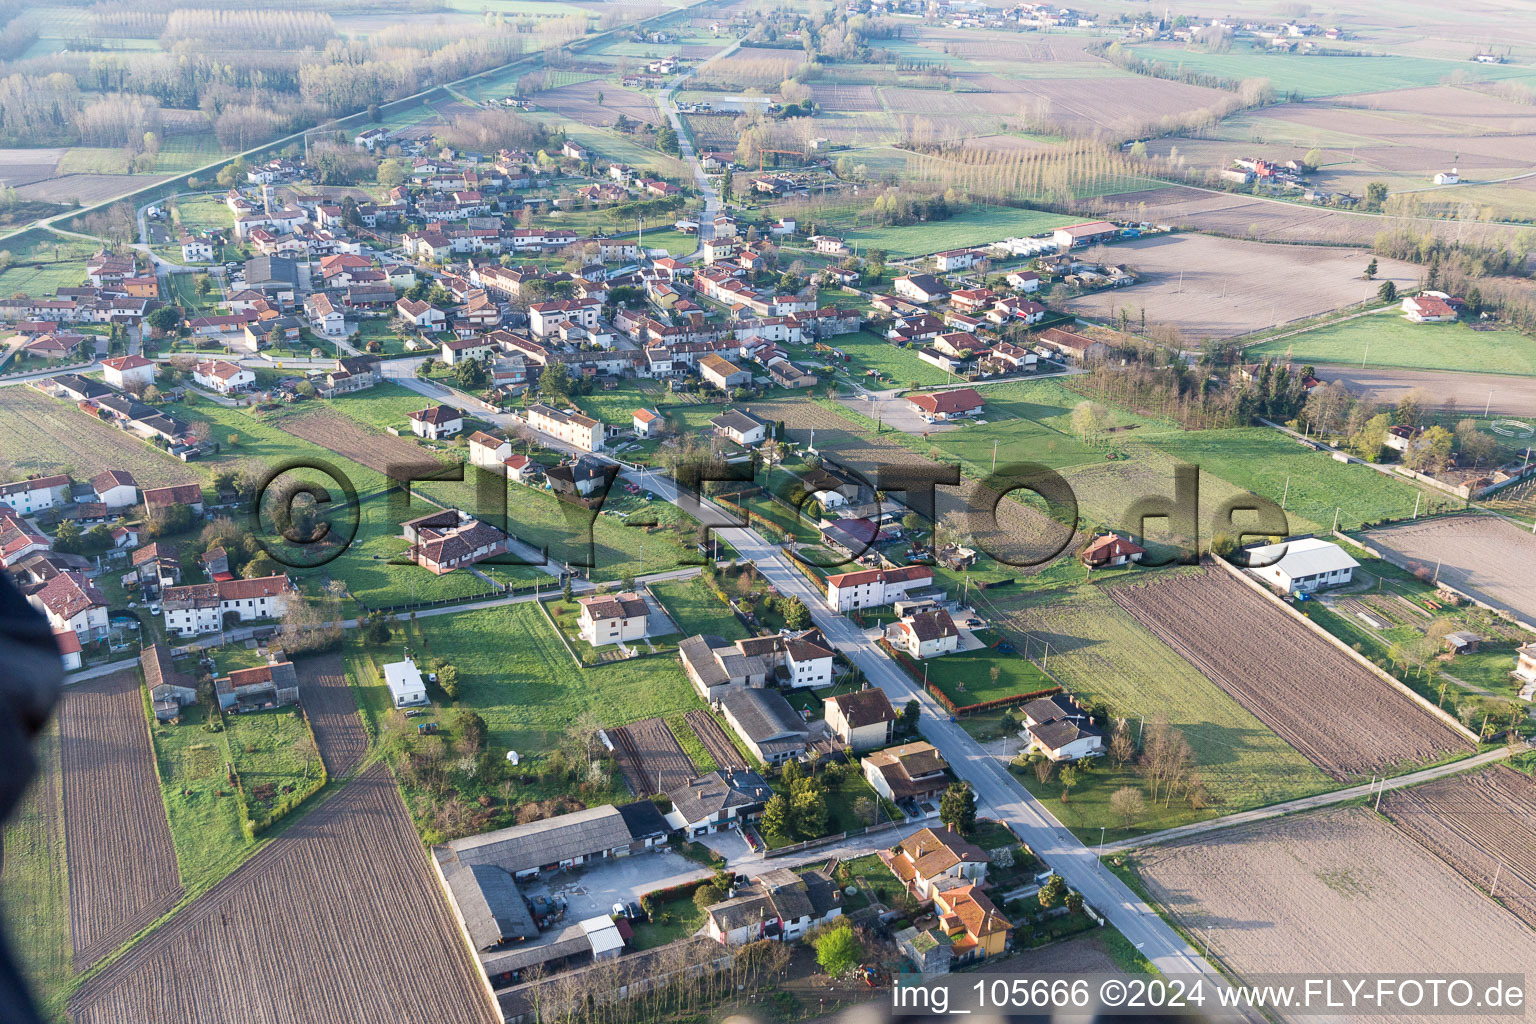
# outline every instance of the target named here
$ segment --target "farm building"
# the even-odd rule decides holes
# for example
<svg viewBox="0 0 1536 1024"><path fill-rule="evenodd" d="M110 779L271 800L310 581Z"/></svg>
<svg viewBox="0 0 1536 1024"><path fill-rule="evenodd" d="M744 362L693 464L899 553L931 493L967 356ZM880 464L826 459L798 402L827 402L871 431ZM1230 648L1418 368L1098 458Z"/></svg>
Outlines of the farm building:
<svg viewBox="0 0 1536 1024"><path fill-rule="evenodd" d="M399 662L389 663L384 666L384 680L389 690L394 708L407 707L426 704L428 700L424 681L421 673L413 660L408 658Z"/></svg>
<svg viewBox="0 0 1536 1024"><path fill-rule="evenodd" d="M727 722L736 732L748 749L765 764L778 764L804 755L811 738L811 728L777 690L762 688L742 688L725 694L719 699L720 708Z"/></svg>
<svg viewBox="0 0 1536 1024"><path fill-rule="evenodd" d="M1322 588L1345 584L1351 581L1353 570L1360 565L1337 544L1316 538L1305 538L1255 547L1248 550L1249 564L1257 567L1250 570L1254 575L1288 593L1312 592Z"/></svg>
<svg viewBox="0 0 1536 1024"><path fill-rule="evenodd" d="M214 679L215 693L221 710L239 712L262 710L297 703L299 699L297 672L291 661L282 661L233 671L228 676Z"/></svg>
<svg viewBox="0 0 1536 1024"><path fill-rule="evenodd" d="M1055 230L1052 237L1059 248L1065 251L1074 247L1087 245L1117 237L1120 230L1107 221L1095 221L1066 226Z"/></svg>
<svg viewBox="0 0 1536 1024"><path fill-rule="evenodd" d="M1109 352L1108 346L1103 342L1072 332L1052 327L1045 330L1035 339L1036 343L1049 354L1069 358L1079 363L1095 362L1106 357Z"/></svg>
<svg viewBox="0 0 1536 1024"><path fill-rule="evenodd" d="M872 686L856 692L824 698L824 716L834 736L850 750L857 752L881 747L891 742L898 715L884 691Z"/></svg>
<svg viewBox="0 0 1536 1024"><path fill-rule="evenodd" d="M912 395L906 401L927 422L943 422L977 414L984 408L984 400L973 388L961 388L953 390Z"/></svg>
<svg viewBox="0 0 1536 1024"><path fill-rule="evenodd" d="M1526 684L1536 684L1536 641L1522 645L1518 650L1516 666L1512 675Z"/></svg>
<svg viewBox="0 0 1536 1024"><path fill-rule="evenodd" d="M1032 700L1021 707L1024 724L1019 736L1028 742L1028 750L1041 752L1052 761L1067 762L1102 754L1105 749L1104 734L1092 723L1088 712L1070 695L1058 694L1051 697Z"/></svg>
<svg viewBox="0 0 1536 1024"><path fill-rule="evenodd" d="M879 795L892 801L921 803L938 799L952 780L947 762L933 745L924 740L873 752L862 759L861 766L866 779Z"/></svg>
<svg viewBox="0 0 1536 1024"><path fill-rule="evenodd" d="M146 647L141 653L140 665L156 718L160 721L167 721L178 716L181 708L196 701L195 682L191 676L174 668L169 648L159 642Z"/></svg>

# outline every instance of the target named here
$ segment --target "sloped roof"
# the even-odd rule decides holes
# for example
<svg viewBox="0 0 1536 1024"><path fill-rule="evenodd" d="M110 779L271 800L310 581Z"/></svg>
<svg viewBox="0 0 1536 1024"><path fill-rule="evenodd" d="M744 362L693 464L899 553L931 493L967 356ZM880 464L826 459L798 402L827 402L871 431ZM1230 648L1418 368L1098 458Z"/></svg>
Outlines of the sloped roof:
<svg viewBox="0 0 1536 1024"><path fill-rule="evenodd" d="M463 864L487 863L495 865L512 874L556 863L562 860L628 845L633 840L622 815L614 805L604 805L445 843Z"/></svg>
<svg viewBox="0 0 1536 1024"><path fill-rule="evenodd" d="M445 877L451 894L477 950L488 950L508 941L537 938L539 933L512 875L496 865L477 863L462 866L447 873Z"/></svg>

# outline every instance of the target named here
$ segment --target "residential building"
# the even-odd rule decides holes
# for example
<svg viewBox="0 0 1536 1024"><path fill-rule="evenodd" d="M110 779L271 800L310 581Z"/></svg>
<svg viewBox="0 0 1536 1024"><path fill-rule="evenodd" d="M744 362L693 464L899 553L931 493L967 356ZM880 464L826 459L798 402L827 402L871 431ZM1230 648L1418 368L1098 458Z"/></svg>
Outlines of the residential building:
<svg viewBox="0 0 1536 1024"><path fill-rule="evenodd" d="M1323 588L1348 584L1352 579L1353 572L1360 564L1337 544L1317 538L1308 537L1247 549L1248 564L1255 567L1248 570L1262 580L1290 594L1302 592L1311 593Z"/></svg>
<svg viewBox="0 0 1536 1024"><path fill-rule="evenodd" d="M908 396L907 403L927 422L944 422L975 415L984 408L984 400L973 388L959 388L952 390L925 393Z"/></svg>
<svg viewBox="0 0 1536 1024"><path fill-rule="evenodd" d="M410 412L408 416L411 423L413 433L417 436L435 440L449 438L461 432L463 428L463 420L461 411L445 405L437 405Z"/></svg>
<svg viewBox="0 0 1536 1024"><path fill-rule="evenodd" d="M7 505L18 515L27 516L65 505L70 501L71 483L70 478L62 473L46 476L39 476L0 485L0 503Z"/></svg>
<svg viewBox="0 0 1536 1024"><path fill-rule="evenodd" d="M465 338L454 338L440 342L440 360L451 367L465 362L483 360L499 351L497 344L483 336Z"/></svg>
<svg viewBox="0 0 1536 1024"><path fill-rule="evenodd" d="M222 360L207 360L195 364L192 374L194 382L200 386L221 394L231 394L250 387L256 382L254 372L237 364Z"/></svg>
<svg viewBox="0 0 1536 1024"><path fill-rule="evenodd" d="M867 754L860 762L865 777L880 796L895 802L920 804L939 799L952 780L946 761L933 745L924 741L916 741Z"/></svg>
<svg viewBox="0 0 1536 1024"><path fill-rule="evenodd" d="M687 638L679 644L679 653L685 674L703 699L712 704L728 692L780 683L795 688L826 686L832 681L834 652L817 629L809 629L798 634L749 638L729 643L717 635L700 635Z"/></svg>
<svg viewBox="0 0 1536 1024"><path fill-rule="evenodd" d="M936 253L933 257L935 268L940 272L950 272L968 269L985 258L984 253L975 249L957 249Z"/></svg>
<svg viewBox="0 0 1536 1024"><path fill-rule="evenodd" d="M498 473L512 453L510 440L476 430L468 438L469 463Z"/></svg>
<svg viewBox="0 0 1536 1024"><path fill-rule="evenodd" d="M291 257L272 255L257 257L246 261L244 271L245 289L258 292L282 306L292 306L300 290L300 275L297 261Z"/></svg>
<svg viewBox="0 0 1536 1024"><path fill-rule="evenodd" d="M1401 307L1407 319L1417 323L1450 322L1457 318L1457 310L1443 297L1426 293L1402 299Z"/></svg>
<svg viewBox="0 0 1536 1024"><path fill-rule="evenodd" d="M1140 561L1146 553L1145 548L1130 540L1113 533L1096 536L1083 550L1080 556L1083 563L1091 568L1116 567Z"/></svg>
<svg viewBox="0 0 1536 1024"><path fill-rule="evenodd" d="M196 515L202 515L204 508L203 494L200 485L193 483L153 488L147 488L142 491L142 499L147 511L152 513L156 511L182 505L190 507Z"/></svg>
<svg viewBox="0 0 1536 1024"><path fill-rule="evenodd" d="M1033 341L1047 352L1060 357L1066 357L1076 362L1085 364L1099 361L1108 356L1109 350L1105 343L1076 333L1053 327L1041 332Z"/></svg>
<svg viewBox="0 0 1536 1024"><path fill-rule="evenodd" d="M403 320L420 331L431 332L443 330L446 326L446 313L423 300L416 300L401 298L396 303L396 313Z"/></svg>
<svg viewBox="0 0 1536 1024"><path fill-rule="evenodd" d="M313 331L324 337L342 337L347 333L344 313L332 300L330 296L322 292L305 297L304 310Z"/></svg>
<svg viewBox="0 0 1536 1024"><path fill-rule="evenodd" d="M561 411L539 402L525 410L525 418L530 427L586 452L598 452L604 447L604 428L601 421L572 410Z"/></svg>
<svg viewBox="0 0 1536 1024"><path fill-rule="evenodd" d="M878 607L890 604L914 590L930 586L934 578L932 568L920 565L885 569L872 569L832 575L827 578L826 602L833 611L844 612L858 608Z"/></svg>
<svg viewBox="0 0 1536 1024"><path fill-rule="evenodd" d="M373 356L342 357L336 361L336 368L326 373L317 386L317 394L323 398L331 398L338 395L368 389L382 381L382 368L380 360Z"/></svg>
<svg viewBox="0 0 1536 1024"><path fill-rule="evenodd" d="M166 631L185 637L221 631L228 617L240 622L275 618L281 614L283 598L294 589L285 575L276 575L251 579L237 579L164 588L161 601Z"/></svg>
<svg viewBox="0 0 1536 1024"><path fill-rule="evenodd" d="M913 303L926 304L945 298L949 293L948 289L931 274L916 274L896 278L893 285L896 295Z"/></svg>
<svg viewBox="0 0 1536 1024"><path fill-rule="evenodd" d="M759 940L794 941L804 936L810 929L834 920L842 915L841 894L836 884L826 872L816 869L798 873L788 868L778 868L761 873L750 885L737 888L733 896L705 909L707 936L723 945L734 947Z"/></svg>
<svg viewBox="0 0 1536 1024"><path fill-rule="evenodd" d="M811 729L778 690L762 688L743 688L728 692L719 698L719 705L724 718L749 750L765 764L777 764L802 757L806 753Z"/></svg>
<svg viewBox="0 0 1536 1024"><path fill-rule="evenodd" d="M572 461L568 461L546 469L544 474L552 490L556 495L585 500L596 494L605 493L612 481L617 475L617 467L599 462L594 459L582 457Z"/></svg>
<svg viewBox="0 0 1536 1024"><path fill-rule="evenodd" d="M726 437L737 444L748 447L758 444L766 438L768 427L766 423L748 412L738 409L730 409L710 419L710 423L716 436Z"/></svg>
<svg viewBox="0 0 1536 1024"><path fill-rule="evenodd" d="M665 421L656 410L648 408L642 408L634 411L632 418L632 429L636 436L642 438L651 438L659 435L665 427Z"/></svg>
<svg viewBox="0 0 1536 1024"><path fill-rule="evenodd" d="M103 380L109 385L120 390L149 386L155 382L157 367L154 362L140 355L128 355L102 360Z"/></svg>
<svg viewBox="0 0 1536 1024"><path fill-rule="evenodd" d="M773 793L768 783L756 772L745 770L715 770L667 792L673 810L667 814L668 823L692 839L735 826L759 817L764 806Z"/></svg>
<svg viewBox="0 0 1536 1024"><path fill-rule="evenodd" d="M593 647L611 644L624 644L642 639L646 636L649 607L644 597L634 591L615 594L590 596L579 599L579 636Z"/></svg>
<svg viewBox="0 0 1536 1024"><path fill-rule="evenodd" d="M884 691L878 687L868 685L865 689L824 699L824 716L834 736L850 751L859 752L885 746L892 741L899 716Z"/></svg>
<svg viewBox="0 0 1536 1024"><path fill-rule="evenodd" d="M851 251L843 238L837 236L823 235L814 235L809 240L817 253L832 255L846 255Z"/></svg>
<svg viewBox="0 0 1536 1024"><path fill-rule="evenodd" d="M953 961L957 964L972 962L1001 954L1005 951L1012 926L984 892L974 883L938 888L933 894L934 912L938 919L936 928L943 931L948 938Z"/></svg>
<svg viewBox="0 0 1536 1024"><path fill-rule="evenodd" d="M498 529L456 509L446 509L402 523L402 534L410 544L408 556L419 565L440 576L507 551L507 535Z"/></svg>
<svg viewBox="0 0 1536 1024"><path fill-rule="evenodd" d="M1005 279L1010 288L1028 293L1038 291L1040 284L1039 274L1033 271L1015 271L1008 274Z"/></svg>
<svg viewBox="0 0 1536 1024"><path fill-rule="evenodd" d="M1528 688L1536 683L1536 642L1529 642L1518 648L1516 666L1511 674Z"/></svg>
<svg viewBox="0 0 1536 1024"><path fill-rule="evenodd" d="M73 630L65 629L55 629L52 631L56 647L64 670L68 672L76 671L83 667L83 649L78 635Z"/></svg>
<svg viewBox="0 0 1536 1024"><path fill-rule="evenodd" d="M384 666L384 680L391 696L392 706L397 708L417 706L428 703L428 698L422 674L412 659L408 658L401 661L389 663Z"/></svg>
<svg viewBox="0 0 1536 1024"><path fill-rule="evenodd" d="M287 660L231 671L228 676L214 679L215 694L221 710L238 713L275 708L297 703L299 699L298 681L295 666Z"/></svg>
<svg viewBox="0 0 1536 1024"><path fill-rule="evenodd" d="M751 374L718 354L710 353L698 361L699 375L704 382L722 391L728 392L734 388L751 382Z"/></svg>
<svg viewBox="0 0 1536 1024"><path fill-rule="evenodd" d="M879 854L880 858L918 900L931 900L936 892L955 885L984 884L990 857L984 850L959 835L951 826L941 829L923 828L907 837L890 849Z"/></svg>
<svg viewBox="0 0 1536 1024"><path fill-rule="evenodd" d="M51 550L51 540L37 529L26 519L6 504L0 504L0 567L13 568L26 559Z"/></svg>
<svg viewBox="0 0 1536 1024"><path fill-rule="evenodd" d="M886 639L894 647L919 660L959 651L959 631L948 612L941 609L919 611L903 616L886 629Z"/></svg>
<svg viewBox="0 0 1536 1024"><path fill-rule="evenodd" d="M138 489L134 477L125 470L110 469L101 473L92 479L91 486L97 501L109 509L117 509L130 507L138 504Z"/></svg>
<svg viewBox="0 0 1536 1024"><path fill-rule="evenodd" d="M69 571L57 574L41 588L28 595L28 602L45 615L50 627L56 632L67 630L73 632L80 641L95 641L105 636L108 628L108 608L106 598L91 580L81 572Z"/></svg>
<svg viewBox="0 0 1536 1024"><path fill-rule="evenodd" d="M1069 762L1085 757L1103 755L1105 748L1104 732L1093 724L1087 711L1071 695L1057 694L1050 697L1029 701L1020 709L1024 724L1019 736L1027 742L1027 750L1041 752L1052 761Z"/></svg>

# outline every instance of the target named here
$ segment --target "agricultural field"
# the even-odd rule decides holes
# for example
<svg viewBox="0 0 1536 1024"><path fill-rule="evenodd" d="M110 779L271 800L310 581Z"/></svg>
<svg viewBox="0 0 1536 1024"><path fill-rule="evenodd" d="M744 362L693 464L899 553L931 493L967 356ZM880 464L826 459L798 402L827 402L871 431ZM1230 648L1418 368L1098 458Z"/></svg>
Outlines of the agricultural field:
<svg viewBox="0 0 1536 1024"><path fill-rule="evenodd" d="M1536 621L1536 537L1507 520L1485 515L1471 514L1424 519L1380 528L1362 534L1365 540L1390 560L1416 572L1420 570L1439 575L1434 577L1497 608L1508 610L1528 622Z"/></svg>
<svg viewBox="0 0 1536 1024"><path fill-rule="evenodd" d="M577 668L540 610L528 602L417 620L422 654L444 658L458 669L461 691L460 704L482 715L489 728L489 748L535 754L556 748L576 718L588 714L607 727L698 707L699 701L675 659L667 656L644 657L588 669Z"/></svg>
<svg viewBox="0 0 1536 1024"><path fill-rule="evenodd" d="M664 580L649 584L648 589L661 603L678 627L680 636L685 637L702 634L713 634L729 641L744 639L750 635L748 630L722 602L710 592L707 582L701 576L685 580Z"/></svg>
<svg viewBox="0 0 1536 1024"><path fill-rule="evenodd" d="M1453 76L1472 81L1493 81L1532 76L1530 67L1511 65L1480 65L1465 60L1455 61L1396 55L1340 56L1277 54L1237 47L1226 53L1169 45L1138 45L1132 49L1137 57L1200 74L1207 74L1236 82L1250 78L1268 78L1277 94L1314 98L1430 86L1449 81Z"/></svg>
<svg viewBox="0 0 1536 1024"><path fill-rule="evenodd" d="M1321 313L1374 298L1381 281L1392 280L1401 291L1412 290L1420 278L1420 268L1402 261L1379 258L1376 281L1363 280L1363 270L1373 257L1368 250L1290 245L1267 245L1261 242L1177 232L1087 249L1089 259L1127 265L1139 279L1129 288L1090 293L1066 301L1067 311L1113 323L1122 308L1130 309L1130 320L1175 326L1188 342L1226 338Z"/></svg>
<svg viewBox="0 0 1536 1024"><path fill-rule="evenodd" d="M4 919L10 947L43 1010L45 1019L54 1019L62 1010L63 997L75 972L70 937L69 887L68 883L58 720L56 716L35 741L36 773L0 835L4 858L0 871L0 919Z"/></svg>
<svg viewBox="0 0 1536 1024"><path fill-rule="evenodd" d="M1536 784L1530 776L1503 765L1474 773L1452 776L1420 786L1392 791L1382 800L1382 811L1397 827L1446 861L1474 887L1486 890L1523 922L1536 928Z"/></svg>
<svg viewBox="0 0 1536 1024"><path fill-rule="evenodd" d="M853 228L839 231L849 246L861 253L874 248L884 249L893 258L914 257L965 246L978 246L1011 237L1041 234L1075 221L1074 217L1031 210L975 205L943 221L901 226ZM959 99L951 97L952 104Z"/></svg>
<svg viewBox="0 0 1536 1024"><path fill-rule="evenodd" d="M751 767L746 758L737 747L718 719L709 710L695 709L685 713L685 720L718 768L725 770L745 770Z"/></svg>
<svg viewBox="0 0 1536 1024"><path fill-rule="evenodd" d="M1464 323L1414 324L1395 310L1325 325L1244 349L1245 357L1275 357L1299 364L1334 363L1473 372L1536 375L1536 339L1510 329L1483 329Z"/></svg>
<svg viewBox="0 0 1536 1024"><path fill-rule="evenodd" d="M62 702L59 729L70 900L70 928L76 969L86 970L173 907L181 896L175 851L155 777L152 751L145 725L145 698L136 669L128 669L96 681L71 687Z"/></svg>
<svg viewBox="0 0 1536 1024"><path fill-rule="evenodd" d="M325 768L317 746L312 741L312 733L299 708L290 708L226 715L224 720L233 766L240 780L250 819L258 831L268 828L325 785Z"/></svg>
<svg viewBox="0 0 1536 1024"><path fill-rule="evenodd" d="M76 409L70 402L55 400L27 386L8 386L0 389L0 458L15 475L68 471L77 479L88 480L105 469L116 468L130 472L142 488L201 481L196 469L121 431Z"/></svg>
<svg viewBox="0 0 1536 1024"><path fill-rule="evenodd" d="M319 754L331 779L339 779L358 766L367 752L368 739L359 716L358 708L347 682L342 657L333 653L303 658L295 662L303 708L309 720Z"/></svg>
<svg viewBox="0 0 1536 1024"><path fill-rule="evenodd" d="M1473 742L1430 711L1322 639L1220 567L1211 567L1202 574L1185 574L1140 585L1117 586L1108 591L1112 600L1330 777L1340 781L1360 780L1370 775L1399 772L1419 764L1465 755L1474 748Z"/></svg>
<svg viewBox="0 0 1536 1024"><path fill-rule="evenodd" d="M1404 964L1433 964L1438 971L1484 972L1500 965L1528 963L1536 953L1536 936L1512 915L1462 880L1449 866L1363 807L1340 807L1217 832L1186 843L1150 848L1133 855L1133 864L1153 901L1188 934L1209 942L1211 953L1238 977L1281 972L1372 973L1400 970ZM1428 1023L1436 1017L1394 1015L1393 1019ZM1370 1016L1342 1016L1339 1020L1368 1021Z"/></svg>
<svg viewBox="0 0 1536 1024"><path fill-rule="evenodd" d="M493 1018L480 993L483 987L386 768L377 765L343 787L320 808L305 816L221 883L83 985L69 1003L76 1024L112 1024L127 1020L176 1020L192 1024L220 1024L233 1020L322 1020L353 1024L389 1019L429 1020L446 1024L488 1024ZM361 942L359 936L387 936L389 942Z"/></svg>
<svg viewBox="0 0 1536 1024"><path fill-rule="evenodd" d="M584 124L600 127L612 126L621 113L631 120L655 125L662 121L662 114L654 97L644 92L624 88L613 82L600 79L589 79L543 90L532 95L529 101L538 107Z"/></svg>
<svg viewBox="0 0 1536 1024"><path fill-rule="evenodd" d="M699 769L684 750L664 719L654 717L606 730L615 747L615 759L636 796L641 797L672 791L700 774Z"/></svg>
<svg viewBox="0 0 1536 1024"><path fill-rule="evenodd" d="M1214 801L1210 813L1227 813L1310 795L1333 787L1328 777L1264 725L1255 715L1110 599L1109 586L1092 584L1005 596L996 591L972 591L977 609L1012 639L1020 651L1045 660L1047 670L1070 691L1089 703L1103 702L1114 717L1126 719L1134 729L1161 715L1189 741L1200 773ZM1081 819L1079 827L1096 829L1099 824L1121 825L1109 812L1106 799L1114 787L1094 774L1074 793L1069 812ZM1178 808L1164 808L1141 827L1169 827L1168 816L1184 813Z"/></svg>
<svg viewBox="0 0 1536 1024"><path fill-rule="evenodd" d="M149 727L161 792L174 844L182 887L189 892L199 892L226 875L253 849L242 831L242 814L233 787L229 785L224 767L234 760L225 731L210 732L205 728L208 712L206 704L198 703L183 708L179 724L151 721Z"/></svg>

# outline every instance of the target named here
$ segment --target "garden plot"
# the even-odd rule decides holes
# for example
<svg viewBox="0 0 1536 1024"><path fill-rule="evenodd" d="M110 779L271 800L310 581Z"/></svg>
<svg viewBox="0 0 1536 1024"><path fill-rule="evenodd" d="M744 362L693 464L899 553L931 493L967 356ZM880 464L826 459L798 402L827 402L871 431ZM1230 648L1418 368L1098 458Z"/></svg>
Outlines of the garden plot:
<svg viewBox="0 0 1536 1024"><path fill-rule="evenodd" d="M1474 746L1468 738L1224 571L1215 567L1202 574L1182 575L1143 585L1116 586L1108 592L1113 600L1331 777L1344 782L1470 752Z"/></svg>
<svg viewBox="0 0 1536 1024"><path fill-rule="evenodd" d="M615 757L637 797L669 792L698 776L699 772L662 718L654 717L606 730L614 746Z"/></svg>
<svg viewBox="0 0 1536 1024"><path fill-rule="evenodd" d="M1536 928L1536 780L1501 764L1485 771L1443 778L1422 786L1390 792L1382 802L1382 810L1398 827L1448 863L1474 886L1488 891L1522 921Z"/></svg>
<svg viewBox="0 0 1536 1024"><path fill-rule="evenodd" d="M76 479L87 480L106 469L122 469L131 473L142 488L200 481L199 473L188 465L91 416L77 410L71 403L55 400L26 386L0 387L0 457L19 476L31 473L55 473L68 469Z"/></svg>
<svg viewBox="0 0 1536 1024"><path fill-rule="evenodd" d="M1519 972L1536 962L1536 935L1436 858L1365 808L1347 807L1269 820L1261 824L1213 833L1188 843L1150 848L1134 856L1150 896L1191 935L1209 944L1210 953L1240 979L1270 973L1305 974L1422 972ZM1429 1023L1446 1018L1430 1016L1393 1016L1394 1021ZM1384 1017L1340 1015L1338 1021L1382 1021Z"/></svg>

